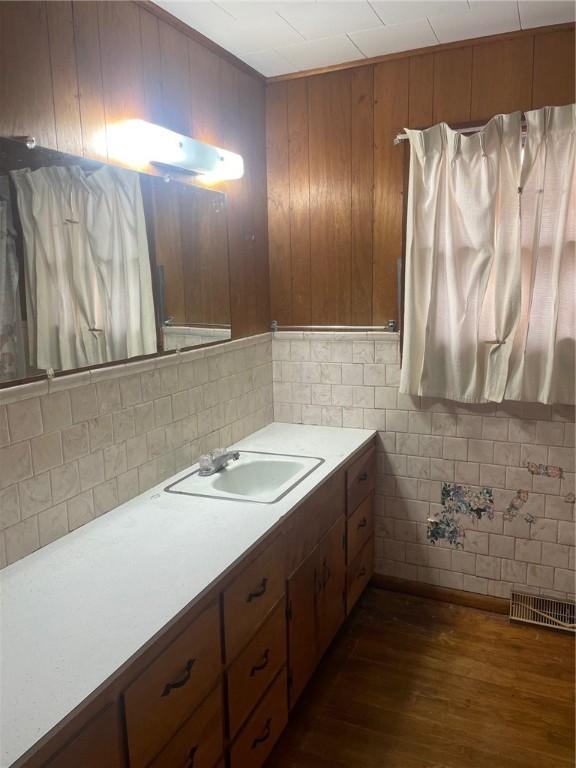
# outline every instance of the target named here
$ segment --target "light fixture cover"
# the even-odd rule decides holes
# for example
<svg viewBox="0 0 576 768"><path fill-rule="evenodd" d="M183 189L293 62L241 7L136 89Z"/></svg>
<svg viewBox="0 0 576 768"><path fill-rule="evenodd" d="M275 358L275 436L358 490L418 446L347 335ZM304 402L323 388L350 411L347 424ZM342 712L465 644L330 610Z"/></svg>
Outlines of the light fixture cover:
<svg viewBox="0 0 576 768"><path fill-rule="evenodd" d="M194 173L202 180L209 182L238 179L242 177L244 172L244 165L242 156L233 152L216 147L143 120L135 119L120 122L108 127L106 136L108 156L141 169L149 164L157 164L185 170Z"/></svg>

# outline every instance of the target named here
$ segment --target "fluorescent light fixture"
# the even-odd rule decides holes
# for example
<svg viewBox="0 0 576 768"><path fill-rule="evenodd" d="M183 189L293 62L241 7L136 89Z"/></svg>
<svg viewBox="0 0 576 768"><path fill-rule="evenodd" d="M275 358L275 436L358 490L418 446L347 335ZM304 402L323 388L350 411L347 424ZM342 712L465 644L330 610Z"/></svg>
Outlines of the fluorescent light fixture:
<svg viewBox="0 0 576 768"><path fill-rule="evenodd" d="M165 128L139 119L121 121L108 127L106 135L107 151L110 158L140 169L152 164L177 168L193 173L202 180L210 183L241 178L244 173L244 163L241 155L198 141Z"/></svg>

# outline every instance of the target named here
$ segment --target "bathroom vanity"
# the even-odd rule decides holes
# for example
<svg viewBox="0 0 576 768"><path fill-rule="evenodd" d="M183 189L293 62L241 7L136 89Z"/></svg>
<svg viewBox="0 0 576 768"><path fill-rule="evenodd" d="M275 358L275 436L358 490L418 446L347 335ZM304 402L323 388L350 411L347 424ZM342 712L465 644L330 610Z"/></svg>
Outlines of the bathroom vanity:
<svg viewBox="0 0 576 768"><path fill-rule="evenodd" d="M255 500L254 469L249 483L228 483L220 496L174 492L181 488L194 493L193 467L6 569L0 576L3 592L3 646L2 767L95 768L259 768L265 761L316 666L371 577L373 560L375 464L374 431L272 424L235 445L235 450L257 456L257 461L278 461L268 455L286 455L301 478L293 487L280 472L281 497L268 489L272 503ZM298 468L299 456L313 459Z"/></svg>

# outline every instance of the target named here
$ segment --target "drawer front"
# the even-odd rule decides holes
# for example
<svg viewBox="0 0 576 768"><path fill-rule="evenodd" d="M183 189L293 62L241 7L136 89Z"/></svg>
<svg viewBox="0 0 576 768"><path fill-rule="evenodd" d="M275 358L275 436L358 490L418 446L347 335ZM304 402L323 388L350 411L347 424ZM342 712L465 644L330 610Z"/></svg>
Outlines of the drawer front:
<svg viewBox="0 0 576 768"><path fill-rule="evenodd" d="M288 712L287 705L287 678L285 668L280 674L250 719L239 734L231 749L231 768L261 768L287 723Z"/></svg>
<svg viewBox="0 0 576 768"><path fill-rule="evenodd" d="M369 582L373 572L374 548L374 538L372 537L368 541L348 569L347 586L347 608L348 612L353 608L365 588Z"/></svg>
<svg viewBox="0 0 576 768"><path fill-rule="evenodd" d="M286 643L286 621L285 600L282 599L266 622L232 664L227 674L228 690L228 707L231 736L235 735L271 682L286 663L287 654Z"/></svg>
<svg viewBox="0 0 576 768"><path fill-rule="evenodd" d="M287 577L291 576L314 549L325 534L345 511L346 491L344 471L340 471L322 484L320 488L295 511L291 518L287 547Z"/></svg>
<svg viewBox="0 0 576 768"><path fill-rule="evenodd" d="M244 644L252 635L255 629L284 594L285 589L283 536L280 536L246 568L223 593L226 660L233 660Z"/></svg>
<svg viewBox="0 0 576 768"><path fill-rule="evenodd" d="M362 501L375 489L376 469L376 454L375 449L371 449L360 457L347 471L347 513L350 514L354 512Z"/></svg>
<svg viewBox="0 0 576 768"><path fill-rule="evenodd" d="M122 768L125 764L124 756L123 739L120 714L117 706L110 704L76 734L69 743L44 765L48 768L93 768Z"/></svg>
<svg viewBox="0 0 576 768"><path fill-rule="evenodd" d="M130 686L125 692L125 707L131 768L147 765L159 752L217 682L221 669L220 627L218 607L217 603L206 610L183 631Z"/></svg>
<svg viewBox="0 0 576 768"><path fill-rule="evenodd" d="M150 768L208 768L213 768L217 760L223 755L224 747L224 735L222 690L220 685L216 688L184 724L156 759L150 764Z"/></svg>
<svg viewBox="0 0 576 768"><path fill-rule="evenodd" d="M374 530L373 493L371 493L357 508L347 520L347 562L350 563L354 560L366 542L373 536Z"/></svg>

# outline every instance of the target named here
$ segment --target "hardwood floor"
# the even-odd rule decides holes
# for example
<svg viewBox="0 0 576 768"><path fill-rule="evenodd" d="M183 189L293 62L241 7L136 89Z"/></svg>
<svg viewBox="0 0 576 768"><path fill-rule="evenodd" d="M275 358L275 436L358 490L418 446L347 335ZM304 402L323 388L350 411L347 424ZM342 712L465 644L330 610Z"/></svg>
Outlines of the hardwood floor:
<svg viewBox="0 0 576 768"><path fill-rule="evenodd" d="M292 720L266 764L266 768L572 768L574 762L574 637L528 626L509 624L506 616L370 588L345 625L295 709Z"/></svg>

